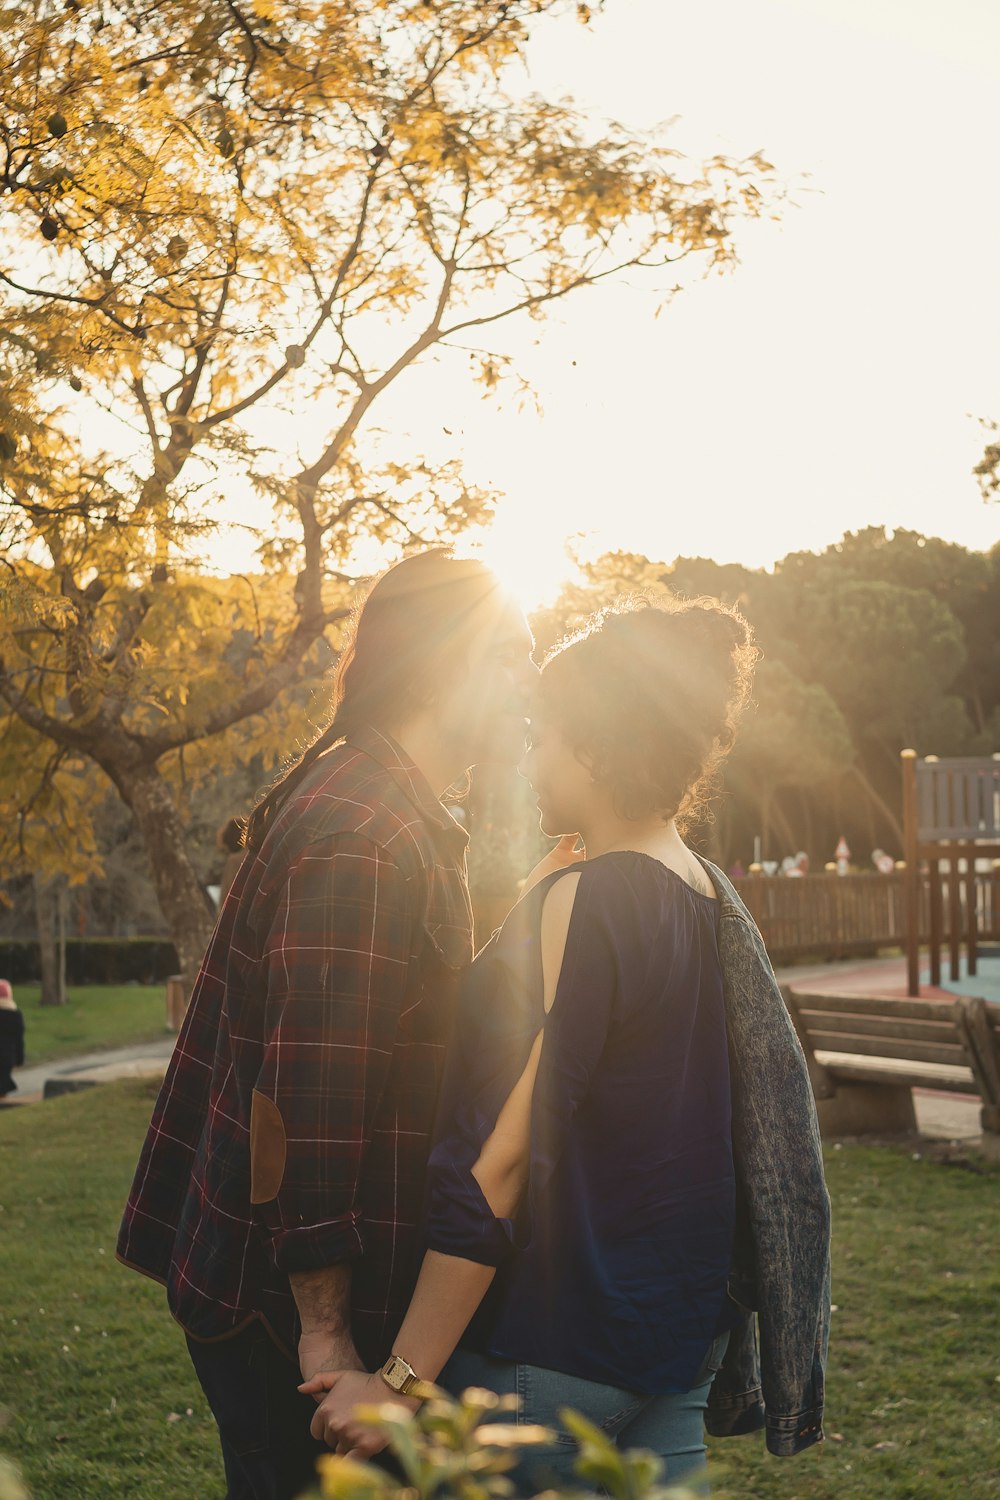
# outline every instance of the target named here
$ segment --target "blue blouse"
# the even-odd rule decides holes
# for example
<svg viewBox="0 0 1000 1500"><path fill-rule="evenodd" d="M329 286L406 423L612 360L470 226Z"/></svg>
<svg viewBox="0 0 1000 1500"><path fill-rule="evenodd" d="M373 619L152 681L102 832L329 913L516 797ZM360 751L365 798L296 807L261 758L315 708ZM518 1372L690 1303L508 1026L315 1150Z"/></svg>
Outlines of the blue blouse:
<svg viewBox="0 0 1000 1500"><path fill-rule="evenodd" d="M548 877L523 899L473 963L461 995L430 1170L427 1244L443 1253L498 1267L498 1275L462 1341L463 1346L650 1395L689 1390L711 1340L732 1322L726 1291L734 1231L735 1190L730 1128L730 1083L721 972L716 933L718 902L697 892L652 856L617 850L570 868L581 871L557 990L548 1015L544 1010L539 931L543 900L559 874ZM525 1064L540 1029L544 1037L533 1097L529 1181L515 1221L495 1219L471 1170Z"/></svg>

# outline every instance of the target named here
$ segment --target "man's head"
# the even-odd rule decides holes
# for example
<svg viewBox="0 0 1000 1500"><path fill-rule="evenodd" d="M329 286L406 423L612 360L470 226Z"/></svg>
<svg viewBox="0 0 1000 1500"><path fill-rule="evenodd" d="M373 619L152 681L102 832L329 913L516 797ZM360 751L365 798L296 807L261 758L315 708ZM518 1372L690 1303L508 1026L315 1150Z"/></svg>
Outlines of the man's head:
<svg viewBox="0 0 1000 1500"><path fill-rule="evenodd" d="M355 609L334 680L333 721L255 807L250 820L246 843L258 849L277 811L319 753L343 738L368 728L416 739L429 750L430 770L449 768L455 779L468 767L487 759L516 764L524 750L529 691L538 673L531 661L532 639L524 617L491 571L480 561L456 558L443 549L430 549L406 559L381 574Z"/></svg>
<svg viewBox="0 0 1000 1500"><path fill-rule="evenodd" d="M407 558L379 577L356 613L351 639L342 655L337 678L336 721L347 733L350 727L369 725L393 734L416 718L431 722L444 752L466 767L486 759L516 762L523 750L529 691L537 674L531 660L532 638L523 615L491 571L480 561L456 558L439 548Z"/></svg>

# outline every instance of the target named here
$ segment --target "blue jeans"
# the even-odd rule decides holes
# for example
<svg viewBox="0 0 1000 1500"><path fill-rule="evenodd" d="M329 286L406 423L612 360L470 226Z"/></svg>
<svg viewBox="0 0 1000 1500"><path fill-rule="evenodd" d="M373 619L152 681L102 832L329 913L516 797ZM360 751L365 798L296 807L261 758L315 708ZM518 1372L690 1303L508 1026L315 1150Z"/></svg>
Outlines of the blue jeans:
<svg viewBox="0 0 1000 1500"><path fill-rule="evenodd" d="M521 1494L536 1494L546 1487L580 1483L573 1470L577 1454L576 1440L560 1429L559 1410L569 1406L604 1431L621 1449L644 1448L660 1456L664 1463L664 1480L670 1484L692 1479L705 1466L704 1413L715 1372L721 1365L729 1336L724 1332L711 1343L691 1389L684 1393L649 1396L538 1367L501 1360L459 1348L443 1369L438 1383L455 1396L470 1386L484 1387L503 1395L516 1394L520 1399L517 1424L540 1424L557 1429L553 1445L526 1448L511 1476ZM505 1413L497 1419L510 1421Z"/></svg>

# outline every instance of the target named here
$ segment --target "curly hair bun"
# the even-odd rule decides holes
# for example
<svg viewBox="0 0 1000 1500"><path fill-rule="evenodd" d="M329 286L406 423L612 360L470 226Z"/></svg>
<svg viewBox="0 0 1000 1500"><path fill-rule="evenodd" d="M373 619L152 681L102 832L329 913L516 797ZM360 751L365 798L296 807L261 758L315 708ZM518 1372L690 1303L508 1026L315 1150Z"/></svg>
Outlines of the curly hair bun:
<svg viewBox="0 0 1000 1500"><path fill-rule="evenodd" d="M706 803L714 776L733 743L739 718L749 697L756 654L749 625L737 610L714 599L652 598L640 595L626 597L591 618L584 630L550 654L542 674L541 702L545 716L554 720L593 761L597 778L612 785L620 815L634 819L655 812L687 820Z"/></svg>

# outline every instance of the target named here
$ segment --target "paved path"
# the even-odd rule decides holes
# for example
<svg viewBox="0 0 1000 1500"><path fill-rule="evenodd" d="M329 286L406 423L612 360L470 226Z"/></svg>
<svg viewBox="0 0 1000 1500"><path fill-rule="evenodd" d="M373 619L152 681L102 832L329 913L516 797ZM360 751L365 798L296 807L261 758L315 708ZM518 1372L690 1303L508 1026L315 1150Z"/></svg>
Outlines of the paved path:
<svg viewBox="0 0 1000 1500"><path fill-rule="evenodd" d="M867 993L872 995L903 999L907 997L906 959L903 955L866 960L850 960L785 968L778 970L779 981L798 983L821 992ZM920 976L920 997L930 999L954 999L956 995L979 996L994 1003L1000 1003L1000 956L992 950L979 958L977 975L968 977L966 958L962 956L960 978L954 982L950 980L947 958L942 962L942 984L937 987L930 985L927 964L922 964Z"/></svg>
<svg viewBox="0 0 1000 1500"><path fill-rule="evenodd" d="M31 1067L16 1069L15 1077L19 1090L8 1102L13 1103L28 1102L41 1097L47 1079L68 1076L93 1077L95 1081L103 1081L110 1077L141 1076L156 1076L164 1071L174 1046L175 1036L167 1033L163 1038L144 1043L71 1057L65 1057Z"/></svg>

